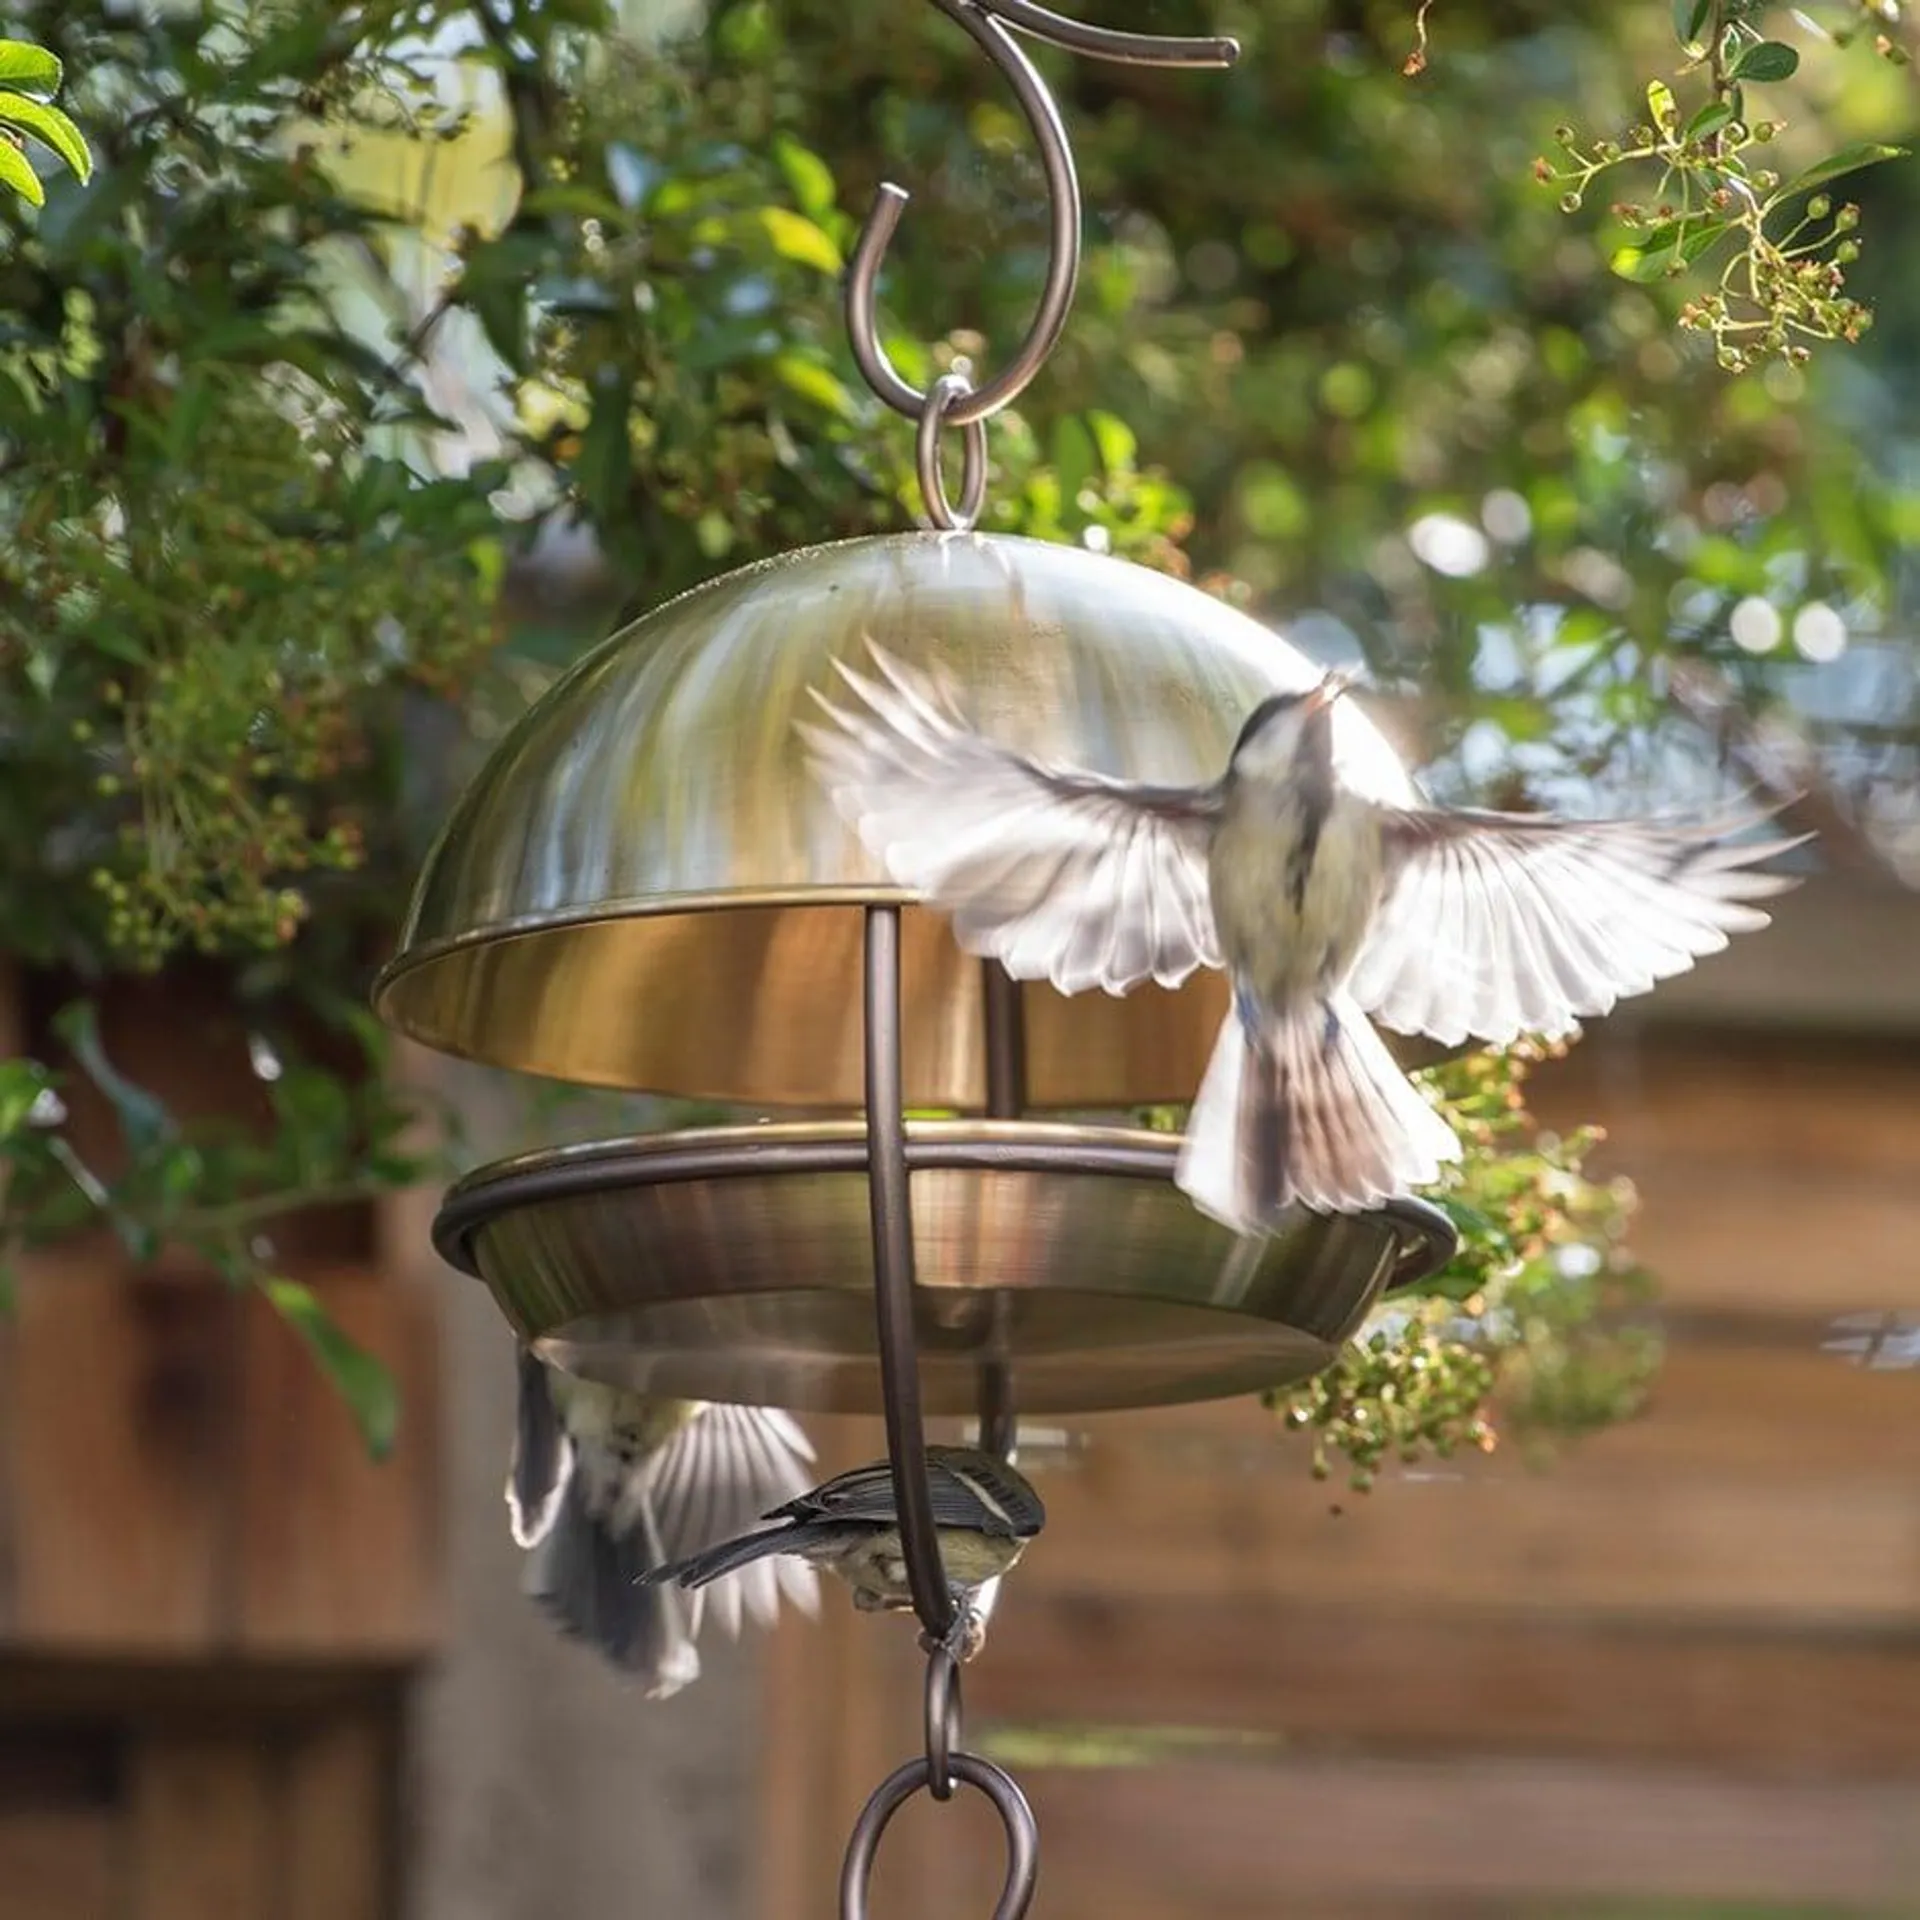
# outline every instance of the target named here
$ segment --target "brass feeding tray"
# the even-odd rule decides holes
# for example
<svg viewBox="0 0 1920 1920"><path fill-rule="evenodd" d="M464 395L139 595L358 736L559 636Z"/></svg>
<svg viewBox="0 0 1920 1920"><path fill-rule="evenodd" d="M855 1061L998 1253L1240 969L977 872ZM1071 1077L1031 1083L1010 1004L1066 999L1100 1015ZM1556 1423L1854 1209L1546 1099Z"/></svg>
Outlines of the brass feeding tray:
<svg viewBox="0 0 1920 1920"><path fill-rule="evenodd" d="M1233 1396L1300 1380L1329 1366L1384 1291L1428 1278L1453 1256L1458 1236L1437 1208L1407 1199L1363 1215L1303 1215L1270 1239L1240 1239L1196 1211L1171 1184L1177 1137L1125 1128L967 1120L909 1123L907 1148L917 1269L916 1326L926 1411L946 1416L974 1413L992 1373L1024 1414L1077 1413ZM881 1410L865 1131L857 1122L824 1122L699 1130L612 1140L531 1154L477 1171L451 1190L435 1224L435 1243L448 1262L484 1280L515 1333L573 1374L654 1394L845 1414Z"/></svg>

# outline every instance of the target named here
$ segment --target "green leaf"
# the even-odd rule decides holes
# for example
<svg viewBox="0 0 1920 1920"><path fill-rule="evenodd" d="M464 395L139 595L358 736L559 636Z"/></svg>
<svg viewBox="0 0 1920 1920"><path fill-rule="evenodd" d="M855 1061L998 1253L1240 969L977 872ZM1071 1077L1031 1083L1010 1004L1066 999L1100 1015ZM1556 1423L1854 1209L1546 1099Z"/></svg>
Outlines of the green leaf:
<svg viewBox="0 0 1920 1920"><path fill-rule="evenodd" d="M58 108L30 100L16 93L0 89L0 120L24 129L52 150L82 182L90 179L92 171L92 158L83 136L71 118Z"/></svg>
<svg viewBox="0 0 1920 1920"><path fill-rule="evenodd" d="M1685 138L1691 141L1703 140L1732 122L1735 113L1730 102L1717 99L1709 102L1695 113L1685 127Z"/></svg>
<svg viewBox="0 0 1920 1920"><path fill-rule="evenodd" d="M1739 56L1732 69L1732 77L1740 81L1773 82L1784 80L1792 76L1798 68L1800 59L1798 52L1784 43L1767 41L1749 47Z"/></svg>
<svg viewBox="0 0 1920 1920"><path fill-rule="evenodd" d="M1647 232L1634 243L1617 249L1609 259L1610 269L1621 278L1643 284L1655 282L1684 267L1689 266L1732 230L1729 222L1703 218L1690 222L1671 222Z"/></svg>
<svg viewBox="0 0 1920 1920"><path fill-rule="evenodd" d="M631 421L632 392L629 383L617 377L602 377L597 383L590 419L571 465L574 483L586 505L603 524L617 523L624 513L632 472Z"/></svg>
<svg viewBox="0 0 1920 1920"><path fill-rule="evenodd" d="M1777 191L1773 197L1776 202L1801 194L1860 168L1890 160L1907 157L1907 149L1878 143L1863 142L1851 145L1816 163Z"/></svg>
<svg viewBox="0 0 1920 1920"><path fill-rule="evenodd" d="M1673 0L1673 19L1676 36L1682 46L1690 51L1701 44L1701 35L1711 11L1712 0Z"/></svg>
<svg viewBox="0 0 1920 1920"><path fill-rule="evenodd" d="M54 1084L54 1075L41 1063L33 1059L13 1058L0 1061L0 1144L24 1129L37 1102Z"/></svg>
<svg viewBox="0 0 1920 1920"><path fill-rule="evenodd" d="M111 1104L128 1144L137 1153L145 1152L178 1133L177 1123L160 1099L120 1074L107 1058L99 1036L96 1011L90 1001L75 1001L62 1008L53 1021L54 1032L69 1047L89 1078Z"/></svg>
<svg viewBox="0 0 1920 1920"><path fill-rule="evenodd" d="M850 418L854 411L852 397L845 386L829 368L795 351L786 351L775 356L772 365L773 374L795 394L841 418Z"/></svg>
<svg viewBox="0 0 1920 1920"><path fill-rule="evenodd" d="M780 257L814 267L827 274L836 274L841 270L842 256L832 238L814 221L790 209L779 207L766 207L758 210L757 218Z"/></svg>
<svg viewBox="0 0 1920 1920"><path fill-rule="evenodd" d="M1085 422L1094 439L1104 471L1109 478L1130 472L1134 466L1137 450L1137 439L1132 429L1119 417L1109 412L1096 409L1085 413Z"/></svg>
<svg viewBox="0 0 1920 1920"><path fill-rule="evenodd" d="M45 205L45 191L37 175L18 147L5 138L0 138L0 184L12 188L36 208Z"/></svg>
<svg viewBox="0 0 1920 1920"><path fill-rule="evenodd" d="M1609 257L1609 267L1614 274L1626 280L1643 284L1655 282L1668 276L1679 262L1678 250L1670 245L1656 248L1628 246L1617 249Z"/></svg>
<svg viewBox="0 0 1920 1920"><path fill-rule="evenodd" d="M1063 415L1054 425L1049 444L1050 461L1058 478L1063 507L1075 511L1077 497L1095 475L1098 458L1097 446L1086 425L1075 415Z"/></svg>
<svg viewBox="0 0 1920 1920"><path fill-rule="evenodd" d="M1672 90L1663 82L1657 79L1648 83L1646 93L1650 112L1656 127L1662 130L1670 128L1678 120L1678 110Z"/></svg>
<svg viewBox="0 0 1920 1920"><path fill-rule="evenodd" d="M308 1287L284 1278L264 1278L258 1283L262 1293L307 1347L322 1372L346 1400L370 1454L381 1461L391 1454L398 1436L399 1398L390 1370L342 1331Z"/></svg>
<svg viewBox="0 0 1920 1920"><path fill-rule="evenodd" d="M826 218L835 209L836 191L832 172L820 157L788 136L779 134L773 142L773 156L800 211L817 222Z"/></svg>
<svg viewBox="0 0 1920 1920"><path fill-rule="evenodd" d="M56 56L36 46L17 41L0 40L0 83L48 93L58 91L63 73L62 63Z"/></svg>

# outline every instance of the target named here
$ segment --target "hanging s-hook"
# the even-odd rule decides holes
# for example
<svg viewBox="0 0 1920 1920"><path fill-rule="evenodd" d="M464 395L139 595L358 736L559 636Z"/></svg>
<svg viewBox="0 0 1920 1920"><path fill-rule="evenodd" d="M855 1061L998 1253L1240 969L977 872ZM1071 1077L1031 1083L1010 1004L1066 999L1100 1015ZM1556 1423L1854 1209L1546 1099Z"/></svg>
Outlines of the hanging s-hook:
<svg viewBox="0 0 1920 1920"><path fill-rule="evenodd" d="M1228 37L1188 39L1115 32L1065 18L1029 0L933 0L940 10L966 30L1010 83L1037 144L1047 183L1050 223L1048 268L1036 316L1016 353L996 376L953 400L934 417L941 424L968 429L1008 405L1034 378L1060 337L1076 287L1081 245L1081 200L1071 149L1056 103L1010 29L1062 49L1121 64L1203 68L1230 66L1239 54L1238 43ZM878 396L897 412L919 422L929 418L928 397L915 389L896 371L880 342L876 310L876 280L909 195L897 185L885 182L879 190L852 255L844 293L851 346L863 376Z"/></svg>

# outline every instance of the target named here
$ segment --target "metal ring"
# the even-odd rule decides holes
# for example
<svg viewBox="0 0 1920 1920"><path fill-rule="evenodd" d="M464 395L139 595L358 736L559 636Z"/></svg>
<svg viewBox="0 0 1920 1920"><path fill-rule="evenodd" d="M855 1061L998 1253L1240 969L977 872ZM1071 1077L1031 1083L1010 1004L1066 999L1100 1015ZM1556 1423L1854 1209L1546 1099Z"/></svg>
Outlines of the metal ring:
<svg viewBox="0 0 1920 1920"><path fill-rule="evenodd" d="M935 1801L946 1802L953 1792L952 1762L962 1739L963 1711L960 1666L952 1653L944 1645L934 1644L929 1647L924 1700L925 1736L928 1770L928 1790Z"/></svg>
<svg viewBox="0 0 1920 1920"><path fill-rule="evenodd" d="M1024 340L1000 373L956 406L954 424L971 427L1016 399L1037 374L1063 330L1078 277L1082 203L1070 145L1056 104L1009 29L1015 28L1043 42L1083 55L1124 64L1182 67L1226 67L1237 58L1239 47L1231 38L1187 39L1111 32L1055 14L1031 0L934 0L939 9L969 34L1011 85L1036 142L1047 181L1050 257L1037 313ZM876 310L876 283L888 247L909 197L903 188L882 184L852 253L845 289L846 320L855 360L870 387L887 405L908 418L920 417L927 399L900 376L881 345Z"/></svg>
<svg viewBox="0 0 1920 1920"><path fill-rule="evenodd" d="M935 382L921 407L916 436L916 471L925 509L934 526L944 531L969 531L976 525L984 503L987 476L985 420L975 419L962 425L963 466L960 503L957 511L948 503L939 445L939 430L962 398L974 391L969 380L957 373L948 373Z"/></svg>
<svg viewBox="0 0 1920 1920"><path fill-rule="evenodd" d="M1032 1902L1038 1872L1038 1834L1034 1815L1021 1789L1003 1769L971 1753L957 1752L949 1756L953 1776L983 1792L995 1806L1007 1838L1008 1871L991 1920L1022 1920ZM916 1758L896 1770L872 1795L857 1820L843 1864L840 1891L840 1920L868 1920L868 1884L878 1843L892 1817L912 1794L930 1784L929 1761Z"/></svg>

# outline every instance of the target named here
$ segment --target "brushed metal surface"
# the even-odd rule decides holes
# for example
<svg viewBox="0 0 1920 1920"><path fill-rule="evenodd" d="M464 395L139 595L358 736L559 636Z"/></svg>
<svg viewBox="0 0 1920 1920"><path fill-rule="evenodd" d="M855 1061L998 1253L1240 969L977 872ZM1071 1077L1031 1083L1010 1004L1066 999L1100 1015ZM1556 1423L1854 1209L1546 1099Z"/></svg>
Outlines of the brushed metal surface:
<svg viewBox="0 0 1920 1920"><path fill-rule="evenodd" d="M915 533L800 551L726 576L655 611L583 658L515 726L459 803L424 866L397 954L375 991L384 1018L434 1048L578 1082L814 1109L853 1110L861 1101L861 905L905 898L845 827L809 772L793 725L836 680L832 662L863 663L868 636L910 662L951 674L979 723L1020 750L1144 780L1196 781L1217 776L1244 715L1265 692L1309 685L1319 670L1276 634L1183 582L1070 546L969 534ZM1175 994L1148 987L1124 1000L1023 989L1030 1104L1093 1109L1192 1098L1225 1006L1224 983L1205 974ZM945 921L917 908L904 915L905 1083L908 1106L978 1110L986 1093L979 966L955 948ZM1391 747L1350 701L1336 711L1336 747L1349 778L1387 798L1413 791Z"/></svg>
<svg viewBox="0 0 1920 1920"><path fill-rule="evenodd" d="M1022 1121L914 1122L908 1145L918 1283L916 1328L927 1411L948 1416L976 1411L982 1367L1005 1364L1022 1415L1081 1412L1234 1395L1301 1379L1329 1365L1384 1290L1426 1277L1451 1257L1456 1239L1443 1214L1412 1200L1359 1216L1303 1215L1272 1239L1238 1239L1193 1210L1170 1183L1176 1136ZM555 1363L585 1376L660 1394L868 1414L880 1408L864 1134L857 1124L827 1122L692 1131L549 1150L480 1170L450 1191L434 1233L444 1257L484 1280L514 1331Z"/></svg>

